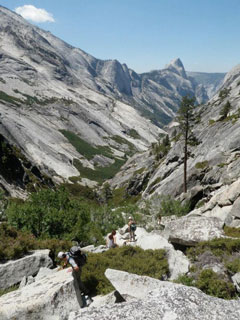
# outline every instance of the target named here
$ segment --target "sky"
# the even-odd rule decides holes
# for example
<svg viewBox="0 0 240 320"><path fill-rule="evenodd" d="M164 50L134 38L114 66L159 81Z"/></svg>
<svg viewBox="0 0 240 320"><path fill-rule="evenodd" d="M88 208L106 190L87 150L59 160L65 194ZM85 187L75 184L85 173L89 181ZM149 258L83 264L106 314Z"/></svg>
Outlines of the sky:
<svg viewBox="0 0 240 320"><path fill-rule="evenodd" d="M157 69L161 69L173 59L180 57L187 71L212 72L228 72L231 68L240 63L240 0L0 0L0 4L21 15L31 23L50 32L73 46L81 49L97 58L105 60L110 59L116 59L122 63L126 63L128 67L139 73Z"/></svg>

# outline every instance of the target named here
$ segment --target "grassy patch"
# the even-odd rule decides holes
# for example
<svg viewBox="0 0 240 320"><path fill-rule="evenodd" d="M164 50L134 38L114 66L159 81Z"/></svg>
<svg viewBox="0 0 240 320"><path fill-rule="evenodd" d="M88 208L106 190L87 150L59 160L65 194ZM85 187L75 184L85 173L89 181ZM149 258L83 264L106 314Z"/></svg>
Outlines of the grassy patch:
<svg viewBox="0 0 240 320"><path fill-rule="evenodd" d="M141 275L149 276L160 280L169 273L167 258L165 250L143 250L137 247L126 246L124 247L112 249L103 253L95 254L88 254L88 263L83 269L83 281L93 294L105 294L110 292L114 289L111 284L104 275L105 269L110 268Z"/></svg>
<svg viewBox="0 0 240 320"><path fill-rule="evenodd" d="M20 287L17 285L15 285L11 287L6 289L0 289L0 297L5 294L9 293L18 289Z"/></svg>
<svg viewBox="0 0 240 320"><path fill-rule="evenodd" d="M140 139L141 137L135 129L130 129L127 133L128 135L135 139Z"/></svg>
<svg viewBox="0 0 240 320"><path fill-rule="evenodd" d="M212 125L216 123L216 121L212 119L209 120L209 125Z"/></svg>
<svg viewBox="0 0 240 320"><path fill-rule="evenodd" d="M129 150L128 154L130 155L134 154L133 153L136 149L134 145L130 142L122 137L117 135L113 136L110 136L112 137L110 138L119 144L122 145L124 144L128 146Z"/></svg>
<svg viewBox="0 0 240 320"><path fill-rule="evenodd" d="M224 229L225 235L230 237L239 238L240 238L240 228L236 228L225 226Z"/></svg>
<svg viewBox="0 0 240 320"><path fill-rule="evenodd" d="M91 160L95 155L99 155L100 154L107 157L112 158L113 158L111 149L107 146L102 146L94 147L92 146L87 142L82 139L77 135L73 132L64 130L60 130L60 131L68 140L75 148L79 153L89 160Z"/></svg>
<svg viewBox="0 0 240 320"><path fill-rule="evenodd" d="M96 181L100 183L102 183L104 180L112 178L119 170L121 166L125 163L125 160L119 159L115 159L114 163L107 167L98 167L94 170L90 168L84 167L83 166L79 160L75 159L74 159L73 163L79 172L82 178L87 178L90 180Z"/></svg>
<svg viewBox="0 0 240 320"><path fill-rule="evenodd" d="M11 96L2 91L0 91L0 100L11 103L18 106L20 102L21 103L23 102L19 99L13 96Z"/></svg>
<svg viewBox="0 0 240 320"><path fill-rule="evenodd" d="M202 170L208 167L209 165L208 161L207 160L205 161L196 163L195 166L196 169Z"/></svg>

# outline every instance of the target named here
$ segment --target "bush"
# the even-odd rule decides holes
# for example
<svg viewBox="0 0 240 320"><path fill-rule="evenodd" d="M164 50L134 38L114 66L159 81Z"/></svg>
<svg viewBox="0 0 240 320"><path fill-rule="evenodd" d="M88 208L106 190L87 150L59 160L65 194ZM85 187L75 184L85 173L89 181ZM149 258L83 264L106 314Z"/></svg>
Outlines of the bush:
<svg viewBox="0 0 240 320"><path fill-rule="evenodd" d="M162 196L161 199L160 209L159 209L161 216L168 216L172 215L181 216L186 215L190 210L190 203L188 202L182 204L180 200L176 200L170 196Z"/></svg>
<svg viewBox="0 0 240 320"><path fill-rule="evenodd" d="M18 259L22 257L28 253L33 250L40 249L50 249L50 256L55 264L56 260L57 252L62 251L67 251L72 246L72 242L63 240L53 239L40 240L35 238L32 234L25 232L18 231L14 227L10 226L6 223L2 223L0 226L0 261L4 262L11 259Z"/></svg>
<svg viewBox="0 0 240 320"><path fill-rule="evenodd" d="M227 262L226 261L225 266L230 274L233 275L236 273L240 272L240 260L239 258L235 258L233 261Z"/></svg>
<svg viewBox="0 0 240 320"><path fill-rule="evenodd" d="M105 294L110 292L114 289L111 284L104 275L105 269L110 268L141 275L149 276L160 280L169 273L168 264L165 250L144 250L137 247L126 246L124 247L111 249L103 253L93 254L88 254L88 263L83 269L82 278L85 285L91 292L93 294Z"/></svg>
<svg viewBox="0 0 240 320"><path fill-rule="evenodd" d="M174 282L182 284L188 286L194 286L194 282L195 282L194 278L187 275L180 275Z"/></svg>
<svg viewBox="0 0 240 320"><path fill-rule="evenodd" d="M226 119L228 115L228 114L230 111L232 107L229 101L227 101L227 102L222 108L220 111L220 115L222 116L222 120Z"/></svg>
<svg viewBox="0 0 240 320"><path fill-rule="evenodd" d="M202 170L208 167L209 165L208 161L207 160L205 161L196 163L195 166L196 169L198 169Z"/></svg>
<svg viewBox="0 0 240 320"><path fill-rule="evenodd" d="M215 272L210 269L206 269L201 272L198 279L196 283L196 287L203 291L206 294L220 298L227 299L231 299L236 296L236 294L234 286L231 282L229 282L222 280L220 275L216 274Z"/></svg>
<svg viewBox="0 0 240 320"><path fill-rule="evenodd" d="M34 237L27 233L18 231L14 228L10 226L6 223L2 223L0 226L0 261L5 261L11 259L16 259L21 257L25 255L28 251L33 249L34 247Z"/></svg>

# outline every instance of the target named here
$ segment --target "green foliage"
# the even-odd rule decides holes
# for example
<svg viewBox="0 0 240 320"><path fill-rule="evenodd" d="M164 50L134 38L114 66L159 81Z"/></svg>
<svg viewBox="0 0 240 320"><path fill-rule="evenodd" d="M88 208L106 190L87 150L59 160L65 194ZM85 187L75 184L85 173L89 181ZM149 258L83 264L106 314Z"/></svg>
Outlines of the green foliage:
<svg viewBox="0 0 240 320"><path fill-rule="evenodd" d="M127 160L124 160L116 158L114 162L114 163L109 166L105 167L98 167L94 170L90 168L84 167L80 161L76 159L74 159L73 163L79 172L82 178L86 178L90 180L96 181L100 183L104 182L105 180L110 179L119 171L121 167L125 162Z"/></svg>
<svg viewBox="0 0 240 320"><path fill-rule="evenodd" d="M219 238L221 239L216 239L209 241L200 242L194 247L187 249L187 254L189 258L193 261L196 261L197 257L201 254L206 251L210 251L215 255L221 258L222 257L229 256L236 252L240 251L240 239L231 239L223 238L225 239Z"/></svg>
<svg viewBox="0 0 240 320"><path fill-rule="evenodd" d="M141 137L135 129L132 129L128 130L127 134L133 138L136 139L140 139Z"/></svg>
<svg viewBox="0 0 240 320"><path fill-rule="evenodd" d="M240 238L240 228L236 228L225 226L224 227L224 231L226 236L237 238Z"/></svg>
<svg viewBox="0 0 240 320"><path fill-rule="evenodd" d="M194 286L194 282L195 282L193 277L186 275L180 275L174 282L182 284L188 286Z"/></svg>
<svg viewBox="0 0 240 320"><path fill-rule="evenodd" d="M227 89L229 88L226 88L222 89L219 93L219 98L222 100L224 100L229 94L231 90L231 88Z"/></svg>
<svg viewBox="0 0 240 320"><path fill-rule="evenodd" d="M0 91L0 100L11 103L17 106L22 102L21 100L13 96L11 96L6 93L2 91Z"/></svg>
<svg viewBox="0 0 240 320"><path fill-rule="evenodd" d="M60 188L58 191L46 190L41 190L40 192L31 194L30 198L22 204L10 203L9 207L7 208L6 213L9 223L19 229L26 230L32 233L35 237L66 238L75 237L81 235L82 240L87 240L87 231L85 226L90 222L90 213L89 208L86 203L78 202L75 200L70 200L68 195L64 188Z"/></svg>
<svg viewBox="0 0 240 320"><path fill-rule="evenodd" d="M222 280L222 277L210 269L206 269L201 272L197 281L196 282L196 287L198 288L207 294L213 296L220 298L227 299L231 299L236 296L236 294L234 286L231 282L228 282L224 280Z"/></svg>
<svg viewBox="0 0 240 320"><path fill-rule="evenodd" d="M128 154L131 155L133 155L136 150L135 146L130 142L122 137L117 135L113 135L115 136L111 136L111 139L118 143L118 144L123 145L127 145L129 150ZM137 133L136 131L135 135L135 137ZM131 130L130 132L132 132Z"/></svg>
<svg viewBox="0 0 240 320"><path fill-rule="evenodd" d="M228 271L229 271L231 275L233 275L239 272L240 272L240 259L238 258L233 259L235 260L225 262L225 266Z"/></svg>
<svg viewBox="0 0 240 320"><path fill-rule="evenodd" d="M15 285L11 287L6 289L0 289L0 297L5 294L9 293L18 289L20 287L17 285Z"/></svg>
<svg viewBox="0 0 240 320"><path fill-rule="evenodd" d="M220 115L222 116L221 120L223 120L227 118L228 114L230 111L232 107L229 101L227 101L225 105L224 103L224 105L220 111Z"/></svg>
<svg viewBox="0 0 240 320"><path fill-rule="evenodd" d="M32 250L39 249L50 249L50 256L55 263L57 255L57 252L62 251L66 251L71 247L72 243L69 241L54 239L45 239L47 240L36 239L32 234L25 232L20 231L6 223L2 223L0 226L0 261L5 261L11 259L17 259L22 257Z"/></svg>
<svg viewBox="0 0 240 320"><path fill-rule="evenodd" d="M159 211L162 216L168 216L172 215L181 216L186 215L190 210L190 206L187 202L183 204L178 200L176 200L170 196L161 196L161 199Z"/></svg>
<svg viewBox="0 0 240 320"><path fill-rule="evenodd" d="M191 129L193 126L195 122L195 117L193 112L194 110L195 99L194 97L184 96L182 99L178 112L177 120L180 124L180 129L185 136L187 130L188 134L192 133L191 132Z"/></svg>
<svg viewBox="0 0 240 320"><path fill-rule="evenodd" d="M103 146L94 147L82 139L77 135L71 131L61 130L60 131L68 140L75 148L76 150L86 158L89 160L90 160L96 155L101 154L107 157L108 157L112 158L112 154L111 149L107 146L103 147Z"/></svg>
<svg viewBox="0 0 240 320"><path fill-rule="evenodd" d="M64 183L63 186L69 194L70 197L77 199L84 199L89 201L96 202L97 196L95 191L87 186L83 186L77 183Z"/></svg>
<svg viewBox="0 0 240 320"><path fill-rule="evenodd" d="M163 158L169 151L171 146L170 142L169 137L167 134L161 141L157 143L153 143L152 146L152 152L153 156L154 154L157 161Z"/></svg>
<svg viewBox="0 0 240 320"><path fill-rule="evenodd" d="M212 125L216 123L216 121L212 119L209 120L209 125Z"/></svg>
<svg viewBox="0 0 240 320"><path fill-rule="evenodd" d="M7 219L10 224L18 229L32 233L35 237L43 239L51 238L62 239L76 239L86 245L91 244L99 244L103 243L103 236L113 229L117 229L123 226L125 222L122 215L122 211L132 214L136 211L136 206L129 204L126 200L122 203L123 207L116 208L114 204L114 197L108 199L108 204L101 205L94 199L85 199L81 198L77 199L77 194L71 195L62 187L56 191L48 190L42 190L33 194L24 202L18 202L11 200L6 212ZM91 192L88 197L92 197Z"/></svg>
<svg viewBox="0 0 240 320"><path fill-rule="evenodd" d="M194 114L195 97L184 96L182 99L178 112L177 120L180 124L179 128L181 133L182 133L184 140L184 166L183 170L184 190L185 194L187 191L187 162L189 153L188 152L188 146L189 144L196 145L199 143L193 133L192 129L194 125L196 122L196 117Z"/></svg>
<svg viewBox="0 0 240 320"><path fill-rule="evenodd" d="M152 277L160 280L169 273L167 258L165 250L143 250L137 247L126 246L124 247L111 249L103 253L95 254L88 254L88 263L83 269L82 279L86 287L94 294L105 294L110 292L114 289L104 275L107 268L110 268L128 272Z"/></svg>
<svg viewBox="0 0 240 320"><path fill-rule="evenodd" d="M27 233L20 232L6 223L2 223L1 225L0 223L0 261L2 261L10 259L16 259L23 256L25 254L30 250L34 248L34 238L30 235Z"/></svg>
<svg viewBox="0 0 240 320"><path fill-rule="evenodd" d="M195 166L196 169L202 170L206 169L209 165L208 161L207 160L205 161L196 163Z"/></svg>

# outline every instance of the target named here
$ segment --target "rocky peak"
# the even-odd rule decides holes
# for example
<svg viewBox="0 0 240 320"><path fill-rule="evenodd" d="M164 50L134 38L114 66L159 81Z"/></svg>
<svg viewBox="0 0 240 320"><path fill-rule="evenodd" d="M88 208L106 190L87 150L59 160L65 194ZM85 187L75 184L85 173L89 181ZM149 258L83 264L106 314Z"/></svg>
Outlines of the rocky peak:
<svg viewBox="0 0 240 320"><path fill-rule="evenodd" d="M169 64L165 66L165 69L168 69L178 74L184 78L188 78L187 77L184 66L181 60L179 59L181 58L175 58L177 59L173 59Z"/></svg>

